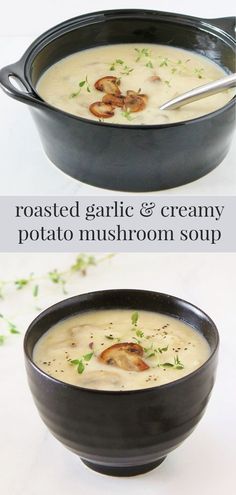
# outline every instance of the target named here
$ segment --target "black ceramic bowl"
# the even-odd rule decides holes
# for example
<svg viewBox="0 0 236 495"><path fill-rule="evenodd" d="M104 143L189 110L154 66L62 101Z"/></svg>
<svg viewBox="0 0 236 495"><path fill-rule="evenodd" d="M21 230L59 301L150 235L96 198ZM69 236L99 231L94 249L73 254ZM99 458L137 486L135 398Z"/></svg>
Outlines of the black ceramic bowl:
<svg viewBox="0 0 236 495"><path fill-rule="evenodd" d="M222 108L205 116L189 121L165 125L132 126L101 123L71 115L53 107L42 100L36 91L36 85L41 75L53 64L62 58L77 51L106 44L127 43L157 43L170 45L190 50L205 55L225 68L227 72L235 72L234 53L235 48L234 33L234 18L203 19L163 12L142 10L115 10L88 14L74 18L56 26L39 37L28 49L19 62L4 68L0 71L0 85L8 95L30 105L31 111L39 131L46 154L53 163L67 174L79 180L92 185L110 189L128 191L154 191L183 185L204 176L218 165L228 152L234 126L234 99ZM25 92L15 89L10 80L10 76L17 78L25 88Z"/></svg>
<svg viewBox="0 0 236 495"><path fill-rule="evenodd" d="M62 301L43 312L32 322L25 336L24 347L29 385L41 417L53 435L68 448L80 456L84 463L96 471L110 475L129 476L146 472L159 465L170 451L176 448L192 431L204 413L214 383L217 361L218 343L219 339L217 330L212 320L202 311L188 302L173 296L144 290L109 290L85 294ZM165 385L151 388L131 391L105 391L88 389L64 383L51 377L41 370L33 363L32 356L34 347L39 338L53 325L65 318L84 311L113 308L140 309L160 312L183 320L202 333L207 340L211 350L210 358L198 369L185 377Z"/></svg>

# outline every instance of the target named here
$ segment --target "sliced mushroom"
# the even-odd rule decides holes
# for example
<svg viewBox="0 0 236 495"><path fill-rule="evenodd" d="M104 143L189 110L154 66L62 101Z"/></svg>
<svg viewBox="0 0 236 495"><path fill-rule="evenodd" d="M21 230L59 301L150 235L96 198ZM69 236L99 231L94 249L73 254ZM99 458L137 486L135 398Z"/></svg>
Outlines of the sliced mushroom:
<svg viewBox="0 0 236 495"><path fill-rule="evenodd" d="M113 116L114 116L114 107L110 104L105 103L101 101L97 101L97 102L92 103L89 107L90 112L94 115L99 118L109 118Z"/></svg>
<svg viewBox="0 0 236 495"><path fill-rule="evenodd" d="M146 105L148 100L147 95L135 92L136 91L129 90L128 92L127 90L127 95L124 100L124 105L127 110L128 108L130 112L138 112L144 109Z"/></svg>
<svg viewBox="0 0 236 495"><path fill-rule="evenodd" d="M117 78L113 76L106 76L96 81L95 85L94 85L96 89L102 92L113 95L118 96L122 93L121 92L118 86L118 78Z"/></svg>
<svg viewBox="0 0 236 495"><path fill-rule="evenodd" d="M124 105L124 98L126 98L122 95L119 95L105 94L102 99L102 101L116 107L121 107L121 109Z"/></svg>
<svg viewBox="0 0 236 495"><path fill-rule="evenodd" d="M150 367L140 358L143 356L143 348L139 344L131 343L119 343L111 346L103 351L100 356L100 359L107 364L116 366L125 370L132 371L144 371Z"/></svg>
<svg viewBox="0 0 236 495"><path fill-rule="evenodd" d="M89 388L100 389L104 389L102 390L114 388L116 389L122 387L122 379L119 373L111 371L99 370L94 371L86 371L86 374L80 378L78 384Z"/></svg>
<svg viewBox="0 0 236 495"><path fill-rule="evenodd" d="M161 80L160 76L156 75L154 75L150 77L149 80L149 81L154 82L161 81Z"/></svg>

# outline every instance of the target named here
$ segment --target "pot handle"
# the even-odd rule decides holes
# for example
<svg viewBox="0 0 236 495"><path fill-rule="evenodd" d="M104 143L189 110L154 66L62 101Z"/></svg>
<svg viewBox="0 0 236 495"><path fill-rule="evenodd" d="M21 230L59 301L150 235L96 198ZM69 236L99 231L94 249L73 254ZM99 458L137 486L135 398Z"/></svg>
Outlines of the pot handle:
<svg viewBox="0 0 236 495"><path fill-rule="evenodd" d="M0 85L5 93L11 97L29 105L40 105L44 104L34 95L30 86L21 73L19 62L15 64L9 65L5 67L0 70ZM20 90L14 86L11 81L11 76L17 81L21 88Z"/></svg>
<svg viewBox="0 0 236 495"><path fill-rule="evenodd" d="M233 17L214 18L212 19L204 19L209 22L214 26L219 28L224 31L228 34L234 39L235 39L236 30L236 26L235 17L231 16Z"/></svg>

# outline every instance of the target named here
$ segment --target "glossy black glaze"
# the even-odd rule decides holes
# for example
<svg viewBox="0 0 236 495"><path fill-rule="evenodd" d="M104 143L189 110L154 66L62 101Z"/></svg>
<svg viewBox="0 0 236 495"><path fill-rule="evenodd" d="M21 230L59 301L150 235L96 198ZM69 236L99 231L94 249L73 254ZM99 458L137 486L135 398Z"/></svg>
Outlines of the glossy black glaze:
<svg viewBox="0 0 236 495"><path fill-rule="evenodd" d="M43 312L32 322L25 336L24 347L29 385L41 417L53 435L68 448L80 456L89 467L104 474L123 476L129 476L146 472L160 464L166 455L180 444L192 431L204 413L214 382L217 362L218 342L218 332L212 320L198 308L185 301L169 295L140 290L111 290L85 294L62 301ZM211 355L207 362L196 371L185 377L169 384L142 390L118 392L93 390L66 384L49 376L32 363L32 355L34 347L39 338L54 324L64 318L85 311L112 308L141 309L161 312L184 320L203 334L210 345Z"/></svg>
<svg viewBox="0 0 236 495"><path fill-rule="evenodd" d="M46 32L32 44L19 62L0 70L0 84L8 95L30 105L46 153L52 162L67 174L79 180L92 185L110 189L128 191L152 191L179 186L202 177L213 169L223 160L229 149L235 120L233 100L221 109L206 116L191 121L167 125L137 126L113 125L106 123L100 123L73 116L50 106L41 100L35 89L38 79L47 68L63 57L79 50L105 44L131 42L168 44L195 51L205 55L223 66L230 72L235 70L234 59L234 17L208 20L164 12L140 10L116 10L87 14L67 21ZM15 76L26 89L25 93L14 88L9 80L9 76Z"/></svg>

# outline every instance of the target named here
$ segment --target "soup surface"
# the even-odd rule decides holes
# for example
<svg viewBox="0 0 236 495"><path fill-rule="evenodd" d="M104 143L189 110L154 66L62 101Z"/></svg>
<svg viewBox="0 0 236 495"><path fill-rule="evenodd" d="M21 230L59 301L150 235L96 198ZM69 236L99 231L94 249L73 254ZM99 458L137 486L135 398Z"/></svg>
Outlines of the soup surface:
<svg viewBox="0 0 236 495"><path fill-rule="evenodd" d="M39 340L35 346L33 358L37 366L53 377L71 384L88 388L104 390L130 390L147 388L167 383L187 375L202 365L208 358L210 354L209 345L203 336L181 320L154 312L129 310L102 310L82 314L63 320L48 330Z"/></svg>
<svg viewBox="0 0 236 495"><path fill-rule="evenodd" d="M227 91L217 94L187 105L175 110L158 110L162 103L200 85L208 83L221 78L226 75L223 69L205 57L189 51L173 47L154 44L118 44L98 47L81 51L65 58L55 64L46 71L40 79L37 86L38 93L45 101L58 108L77 116L110 123L137 125L162 124L188 120L211 112L225 105L233 96L232 90Z"/></svg>

